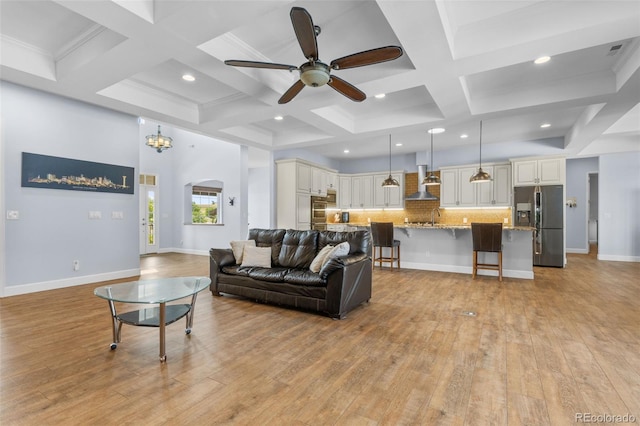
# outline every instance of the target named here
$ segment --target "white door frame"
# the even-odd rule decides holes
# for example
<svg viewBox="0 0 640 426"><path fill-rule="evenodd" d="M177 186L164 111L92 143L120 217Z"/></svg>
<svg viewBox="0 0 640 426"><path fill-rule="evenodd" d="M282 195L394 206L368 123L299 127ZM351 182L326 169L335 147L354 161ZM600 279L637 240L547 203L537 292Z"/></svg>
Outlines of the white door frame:
<svg viewBox="0 0 640 426"><path fill-rule="evenodd" d="M139 225L140 229L139 240L139 254L144 255L158 252L159 244L159 222L158 217L159 207L159 188L157 175L148 175L140 174L139 197ZM153 200L153 214L149 213L148 204L151 197ZM152 237L150 240L150 233L152 233Z"/></svg>

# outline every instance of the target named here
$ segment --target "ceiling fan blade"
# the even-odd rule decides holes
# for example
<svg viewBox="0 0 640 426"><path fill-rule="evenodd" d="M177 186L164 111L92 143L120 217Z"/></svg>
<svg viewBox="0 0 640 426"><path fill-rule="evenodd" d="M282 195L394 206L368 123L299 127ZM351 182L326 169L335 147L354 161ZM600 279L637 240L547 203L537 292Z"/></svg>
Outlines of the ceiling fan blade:
<svg viewBox="0 0 640 426"><path fill-rule="evenodd" d="M366 94L354 86L344 80L339 78L335 76L332 76L327 84L331 87L338 92L354 101L359 102L363 102L366 98Z"/></svg>
<svg viewBox="0 0 640 426"><path fill-rule="evenodd" d="M292 71L298 69L296 66L281 64L261 62L254 61L236 60L226 60L224 63L227 65L238 67L263 68L270 69L279 69Z"/></svg>
<svg viewBox="0 0 640 426"><path fill-rule="evenodd" d="M305 86L305 84L300 80L299 80L291 86L282 96L278 101L279 104L283 104L287 103L293 99Z"/></svg>
<svg viewBox="0 0 640 426"><path fill-rule="evenodd" d="M332 61L330 65L332 69L346 69L369 65L393 60L399 58L403 53L402 48L397 46L386 46L349 55Z"/></svg>
<svg viewBox="0 0 640 426"><path fill-rule="evenodd" d="M311 16L306 9L299 7L293 7L290 12L290 16L295 33L303 53L306 59L312 58L314 60L318 60L318 49L315 28Z"/></svg>

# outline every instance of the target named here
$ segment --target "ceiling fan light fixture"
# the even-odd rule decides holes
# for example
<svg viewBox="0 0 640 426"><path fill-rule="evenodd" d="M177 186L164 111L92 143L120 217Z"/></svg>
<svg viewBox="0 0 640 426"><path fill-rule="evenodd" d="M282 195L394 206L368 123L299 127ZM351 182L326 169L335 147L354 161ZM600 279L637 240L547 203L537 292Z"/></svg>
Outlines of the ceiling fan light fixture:
<svg viewBox="0 0 640 426"><path fill-rule="evenodd" d="M301 65L300 77L301 81L307 86L314 87L319 87L324 85L328 83L330 79L330 70L329 66L321 62L316 62L312 63Z"/></svg>

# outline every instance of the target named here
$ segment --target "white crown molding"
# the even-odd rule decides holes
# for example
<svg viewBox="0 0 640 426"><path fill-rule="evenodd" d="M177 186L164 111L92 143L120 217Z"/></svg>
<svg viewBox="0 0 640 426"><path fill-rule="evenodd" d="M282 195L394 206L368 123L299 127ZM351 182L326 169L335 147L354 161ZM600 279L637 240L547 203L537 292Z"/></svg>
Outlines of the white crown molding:
<svg viewBox="0 0 640 426"><path fill-rule="evenodd" d="M53 56L56 62L62 59L103 32L108 29L98 24L93 24L63 45Z"/></svg>

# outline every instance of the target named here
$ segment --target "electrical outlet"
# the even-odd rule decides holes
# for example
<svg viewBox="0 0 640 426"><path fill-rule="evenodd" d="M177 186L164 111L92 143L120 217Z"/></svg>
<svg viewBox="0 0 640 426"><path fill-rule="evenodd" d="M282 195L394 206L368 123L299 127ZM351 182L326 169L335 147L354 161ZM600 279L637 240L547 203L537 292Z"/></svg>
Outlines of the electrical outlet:
<svg viewBox="0 0 640 426"><path fill-rule="evenodd" d="M465 218L463 218L463 222L465 225L468 221L468 220L465 216Z"/></svg>
<svg viewBox="0 0 640 426"><path fill-rule="evenodd" d="M73 260L73 269L74 271L78 271L80 268L80 264L79 260Z"/></svg>
<svg viewBox="0 0 640 426"><path fill-rule="evenodd" d="M509 220L509 219L505 217L503 220L504 224L508 224Z"/></svg>

